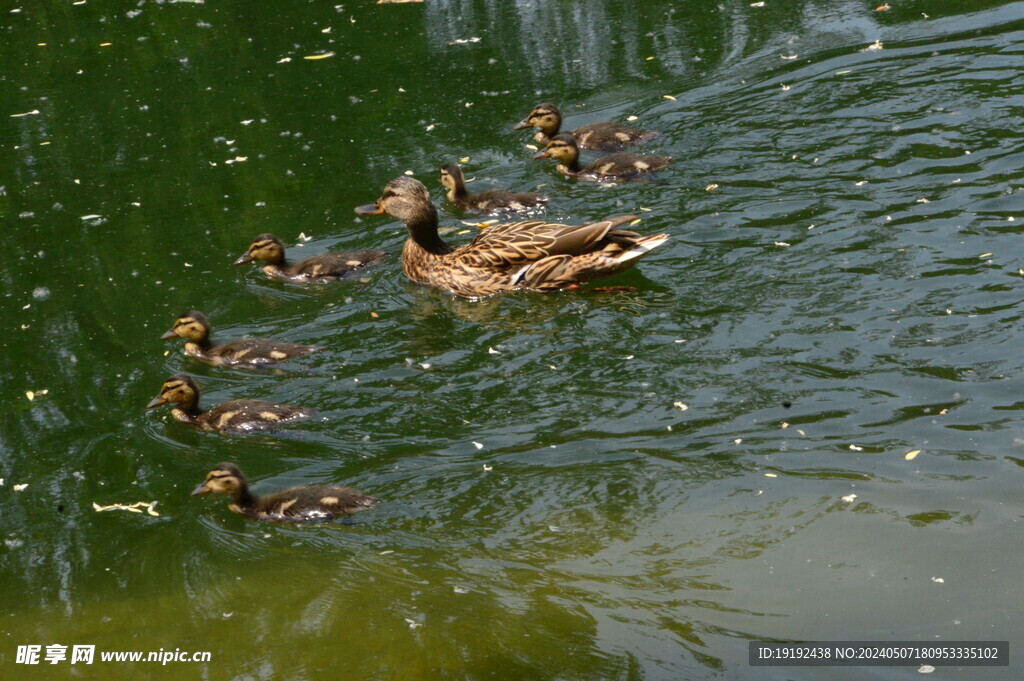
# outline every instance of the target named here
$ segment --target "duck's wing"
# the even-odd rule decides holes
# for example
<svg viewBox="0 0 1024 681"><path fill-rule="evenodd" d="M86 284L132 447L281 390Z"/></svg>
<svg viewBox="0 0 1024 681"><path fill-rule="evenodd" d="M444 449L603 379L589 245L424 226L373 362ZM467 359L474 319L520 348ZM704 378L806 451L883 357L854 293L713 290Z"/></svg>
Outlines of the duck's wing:
<svg viewBox="0 0 1024 681"><path fill-rule="evenodd" d="M612 230L636 220L636 216L626 215L582 225L570 225L540 221L529 221L498 224L486 228L471 242L458 250L458 258L467 264L475 267L508 268L525 265L555 255L574 255L586 252L594 247Z"/></svg>

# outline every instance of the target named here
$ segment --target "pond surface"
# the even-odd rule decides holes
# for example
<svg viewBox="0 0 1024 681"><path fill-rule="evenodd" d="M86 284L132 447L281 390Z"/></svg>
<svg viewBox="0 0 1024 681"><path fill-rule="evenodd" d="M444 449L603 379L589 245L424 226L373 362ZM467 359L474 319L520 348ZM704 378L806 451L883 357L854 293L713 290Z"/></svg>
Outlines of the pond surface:
<svg viewBox="0 0 1024 681"><path fill-rule="evenodd" d="M38 1L8 4L0 18L0 217L3 227L0 454L0 678L679 680L683 679L916 679L917 667L749 668L749 640L1024 640L1020 583L1020 490L1024 482L1024 372L1021 367L1024 204L1024 2L874 2L610 0L428 0L427 4L192 2ZM548 192L547 219L576 223L637 212L640 231L673 236L635 269L605 281L636 292L517 294L474 302L409 284L397 263L405 227L388 217L356 218L353 207L377 199L385 182L409 170L429 186L455 242L478 229L444 200L437 169L460 158L473 188ZM676 158L652 181L603 186L568 179L531 155L530 135L510 128L542 100L561 104L569 127L613 119L664 133L643 150ZM262 492L299 484L350 484L385 501L347 524L288 526L253 522L230 512L224 498L188 496L217 461L236 461ZM145 405L171 373L194 375L208 405L245 396L319 408L322 416L279 436L234 437L196 431ZM229 265L262 232L274 232L299 253L383 247L392 259L358 280L305 289ZM219 340L257 336L324 346L324 351L272 373L207 367L158 337L188 308L205 311ZM211 662L17 665L18 645L95 645L99 651L210 651ZM929 679L1020 678L1019 648L1009 669L940 667ZM159 516L93 508L155 500Z"/></svg>

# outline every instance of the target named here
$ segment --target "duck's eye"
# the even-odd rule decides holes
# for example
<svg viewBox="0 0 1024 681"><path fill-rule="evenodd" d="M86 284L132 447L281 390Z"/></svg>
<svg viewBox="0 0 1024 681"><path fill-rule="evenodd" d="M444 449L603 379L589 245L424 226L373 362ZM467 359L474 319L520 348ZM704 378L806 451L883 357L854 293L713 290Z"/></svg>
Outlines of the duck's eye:
<svg viewBox="0 0 1024 681"><path fill-rule="evenodd" d="M392 198L398 195L392 190L389 189L384 191L381 198L384 199Z"/></svg>

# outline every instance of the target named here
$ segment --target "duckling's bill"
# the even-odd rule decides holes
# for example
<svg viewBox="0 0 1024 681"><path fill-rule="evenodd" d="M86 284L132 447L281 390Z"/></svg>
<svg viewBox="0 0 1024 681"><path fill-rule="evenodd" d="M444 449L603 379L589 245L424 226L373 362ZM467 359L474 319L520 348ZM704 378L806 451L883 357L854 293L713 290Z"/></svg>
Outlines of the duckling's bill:
<svg viewBox="0 0 1024 681"><path fill-rule="evenodd" d="M190 496L199 496L204 495L212 491L208 486L205 481L197 486L190 494Z"/></svg>
<svg viewBox="0 0 1024 681"><path fill-rule="evenodd" d="M150 409L166 404L168 400L161 394L155 397L147 404L146 409Z"/></svg>
<svg viewBox="0 0 1024 681"><path fill-rule="evenodd" d="M233 265L238 266L246 264L254 260L253 256L248 252L241 256L232 263Z"/></svg>
<svg viewBox="0 0 1024 681"><path fill-rule="evenodd" d="M547 149L543 149L532 157L534 159L540 159L549 158L552 156Z"/></svg>

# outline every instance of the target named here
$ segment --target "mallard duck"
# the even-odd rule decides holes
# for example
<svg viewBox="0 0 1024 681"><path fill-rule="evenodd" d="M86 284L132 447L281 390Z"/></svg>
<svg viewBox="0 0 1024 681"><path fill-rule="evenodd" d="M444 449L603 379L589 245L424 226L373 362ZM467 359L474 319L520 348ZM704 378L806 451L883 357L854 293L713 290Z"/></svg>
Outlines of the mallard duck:
<svg viewBox="0 0 1024 681"><path fill-rule="evenodd" d="M148 403L146 408L151 409L167 403L175 404L171 411L173 417L179 421L207 430L243 433L271 430L283 425L314 416L317 412L313 409L278 404L264 401L244 399L225 402L204 411L198 407L199 391L193 379L183 373L169 377L164 383L159 394Z"/></svg>
<svg viewBox="0 0 1024 681"><path fill-rule="evenodd" d="M461 209L483 212L520 211L541 205L549 200L546 196L536 193L515 193L501 189L492 189L476 194L469 194L466 189L464 177L461 167L456 164L450 164L441 168L441 182L448 190L447 196L449 200Z"/></svg>
<svg viewBox="0 0 1024 681"><path fill-rule="evenodd" d="M314 256L296 263L288 263L285 258L285 249L281 239L270 233L260 235L251 243L246 253L232 263L237 266L257 260L266 263L263 268L264 273L271 278L298 283L306 283L312 281L326 281L342 278L363 267L374 265L382 261L386 255L383 251L369 250L326 253Z"/></svg>
<svg viewBox="0 0 1024 681"><path fill-rule="evenodd" d="M645 156L628 153L618 153L603 157L585 166L579 163L579 148L573 136L568 134L559 134L552 138L545 149L535 155L533 159L554 158L558 160L557 170L570 177L588 180L611 180L631 178L641 174L653 172L667 166L673 160L669 157Z"/></svg>
<svg viewBox="0 0 1024 681"><path fill-rule="evenodd" d="M626 146L644 142L659 136L659 132L634 129L611 121L585 125L569 133L577 140L579 147L592 150L613 151L621 149ZM562 116L559 110L553 103L543 103L536 106L526 119L515 125L513 129L539 128L539 132L534 135L534 141L544 145L561 130Z"/></svg>
<svg viewBox="0 0 1024 681"><path fill-rule="evenodd" d="M403 271L411 280L465 297L478 298L516 289L547 291L579 287L580 283L626 270L645 254L665 241L669 235L642 236L619 228L637 219L630 214L583 225L568 225L538 221L517 222L493 225L480 232L470 243L454 248L439 237L437 212L424 185L416 179L402 176L389 182L377 202L355 209L361 215L386 213L406 223L409 233L402 252Z"/></svg>
<svg viewBox="0 0 1024 681"><path fill-rule="evenodd" d="M265 496L255 496L249 491L248 482L241 470L234 463L224 462L216 465L206 476L204 481L190 495L198 496L213 492L231 496L230 510L245 516L262 520L293 521L325 521L373 508L380 500L349 487L311 485L291 488Z"/></svg>
<svg viewBox="0 0 1024 681"><path fill-rule="evenodd" d="M160 337L165 340L180 337L186 339L185 352L198 360L215 365L266 366L272 365L284 360L307 355L319 349L315 347L258 339L244 339L217 346L213 346L209 338L211 328L206 316L196 310L190 310L181 315L175 322L173 327Z"/></svg>

